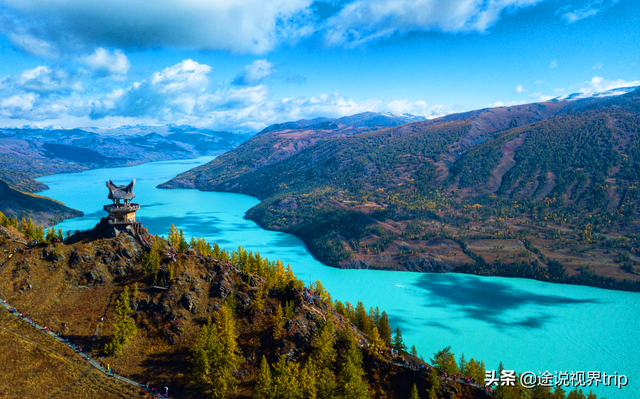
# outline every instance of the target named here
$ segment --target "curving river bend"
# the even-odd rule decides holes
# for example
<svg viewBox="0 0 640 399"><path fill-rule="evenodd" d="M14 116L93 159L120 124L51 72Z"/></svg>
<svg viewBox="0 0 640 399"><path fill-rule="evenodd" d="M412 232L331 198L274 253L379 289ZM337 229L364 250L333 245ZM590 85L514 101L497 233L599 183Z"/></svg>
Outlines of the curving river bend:
<svg viewBox="0 0 640 399"><path fill-rule="evenodd" d="M259 202L256 198L244 195L193 190L160 190L155 187L184 171L210 161L212 156L198 159L149 163L131 167L93 170L79 173L53 175L37 179L51 187L43 194L85 213L84 217L65 221L56 226L64 230L91 229L105 214L101 207L108 202L105 181L111 179L118 184L125 184L135 177L136 202L142 204L137 216L152 234L166 235L171 223L184 230L186 238L199 236L230 250L242 245L267 257L290 263L295 273L307 283L320 279L335 299L352 302L363 301L366 308L378 306L389 314L392 327L400 324L406 344L413 345L427 361L435 351L450 345L457 358L463 352L466 358L484 359L487 370L496 369L501 360L506 369L520 372L593 371L623 374L630 380L626 387L584 387L587 393L591 388L597 395L609 398L640 398L640 294L605 290L588 287L551 284L531 280L451 274L437 274L360 270L344 270L327 267L313 258L299 239L287 234L263 230L254 223L243 218L246 211Z"/></svg>

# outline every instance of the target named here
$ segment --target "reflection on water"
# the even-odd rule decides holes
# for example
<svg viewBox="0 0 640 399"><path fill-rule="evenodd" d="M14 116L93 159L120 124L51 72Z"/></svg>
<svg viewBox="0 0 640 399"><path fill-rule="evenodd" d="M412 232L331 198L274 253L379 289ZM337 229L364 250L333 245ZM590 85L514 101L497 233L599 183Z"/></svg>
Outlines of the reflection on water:
<svg viewBox="0 0 640 399"><path fill-rule="evenodd" d="M640 374L640 363L634 357L640 346L640 335L635 332L640 322L640 295L576 286L559 285L521 279L495 278L453 274L426 274L369 270L342 270L324 266L308 254L303 243L293 236L261 229L254 223L243 218L246 211L258 203L257 199L244 195L186 190L159 190L156 186L181 172L213 159L205 157L197 160L158 162L123 168L94 170L73 174L61 174L38 179L52 188L43 194L84 212L86 216L66 221L57 226L65 230L88 229L93 227L101 216L105 216L102 206L108 202L105 181L111 179L118 184L128 183L133 178L138 179L134 190L142 206L137 215L151 233L166 235L171 223L184 230L186 237L203 237L230 250L241 245L271 259L278 259L291 264L296 274L306 283L320 279L335 299L352 302L363 301L366 306L377 306L387 311L392 325L400 325L407 344L414 345L426 360L436 351L450 345L454 353L485 360L488 369L496 368L501 360L508 369L539 372L560 370L616 372L630 376L630 385L622 389L601 387L593 391L610 399L640 397L640 384L633 378Z"/></svg>

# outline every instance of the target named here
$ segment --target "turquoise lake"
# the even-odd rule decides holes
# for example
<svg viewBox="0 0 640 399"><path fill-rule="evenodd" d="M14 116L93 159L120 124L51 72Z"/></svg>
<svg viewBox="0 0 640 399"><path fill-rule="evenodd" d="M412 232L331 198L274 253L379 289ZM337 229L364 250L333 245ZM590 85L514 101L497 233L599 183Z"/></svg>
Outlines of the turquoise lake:
<svg viewBox="0 0 640 399"><path fill-rule="evenodd" d="M392 327L400 324L406 344L413 345L427 361L435 351L450 345L457 358L463 352L466 358L483 359L488 370L497 369L500 360L506 369L520 372L591 371L624 374L630 379L627 387L585 387L606 398L640 398L640 294L605 290L587 287L551 284L531 280L472 276L459 274L430 274L360 270L342 270L325 266L310 255L301 241L292 235L263 230L253 222L244 219L245 212L259 202L256 198L244 195L193 190L160 190L155 187L184 171L210 161L212 156L198 159L149 163L132 167L94 170L78 173L53 175L38 179L51 189L41 193L85 213L85 217L68 220L56 226L66 231L90 229L106 214L101 207L108 203L105 181L112 179L116 184L128 184L134 177L137 181L134 190L141 207L137 217L152 234L166 235L171 223L184 230L186 237L202 237L230 250L242 245L267 257L290 263L295 273L307 283L320 279L335 299L352 302L363 301L366 308L378 306L389 314Z"/></svg>

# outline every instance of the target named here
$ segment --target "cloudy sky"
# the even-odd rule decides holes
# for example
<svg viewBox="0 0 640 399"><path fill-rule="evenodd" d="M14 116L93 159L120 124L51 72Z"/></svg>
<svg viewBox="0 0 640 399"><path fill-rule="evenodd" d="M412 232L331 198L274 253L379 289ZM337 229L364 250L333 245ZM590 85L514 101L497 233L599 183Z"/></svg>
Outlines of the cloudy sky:
<svg viewBox="0 0 640 399"><path fill-rule="evenodd" d="M490 106L542 101L568 93L600 91L621 86L640 85L640 16L638 0L229 0L0 0L0 127L26 124L60 125L65 127L181 123L238 131L257 130L272 123L319 116L343 116L365 111L408 113L429 116Z"/></svg>

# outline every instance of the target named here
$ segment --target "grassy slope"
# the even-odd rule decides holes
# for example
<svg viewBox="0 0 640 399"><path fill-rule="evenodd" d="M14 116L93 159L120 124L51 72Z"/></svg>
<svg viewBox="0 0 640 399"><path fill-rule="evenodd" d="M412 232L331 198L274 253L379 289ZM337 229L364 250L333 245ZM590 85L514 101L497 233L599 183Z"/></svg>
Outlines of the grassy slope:
<svg viewBox="0 0 640 399"><path fill-rule="evenodd" d="M142 392L130 386L108 377L96 370L65 345L50 337L37 331L27 323L10 314L4 307L0 307L0 372L2 379L0 386L0 397L11 398L39 397L128 398L144 396Z"/></svg>

